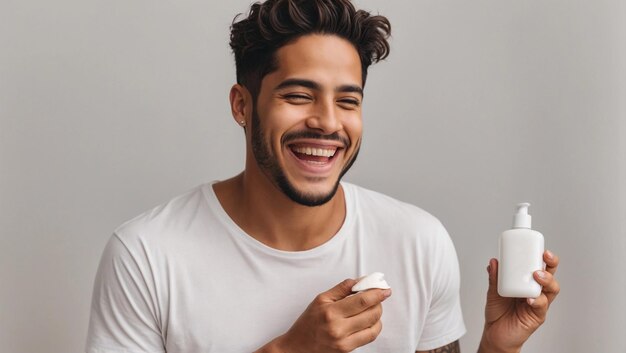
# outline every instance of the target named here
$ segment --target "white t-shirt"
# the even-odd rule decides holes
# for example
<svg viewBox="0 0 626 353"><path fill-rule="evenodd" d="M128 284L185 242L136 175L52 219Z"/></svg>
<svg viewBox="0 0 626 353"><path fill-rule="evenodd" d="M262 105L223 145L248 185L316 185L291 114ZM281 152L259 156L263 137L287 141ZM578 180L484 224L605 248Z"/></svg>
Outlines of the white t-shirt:
<svg viewBox="0 0 626 353"><path fill-rule="evenodd" d="M356 278L376 271L383 272L394 294L383 303L383 331L373 343L359 348L354 352L410 352L433 349L455 341L465 333L459 297L460 276L457 257L452 241L441 223L433 216L417 207L393 199L384 195L343 182L346 204L346 218L339 232L324 244L306 251L291 252L278 250L267 246L248 235L234 223L221 206L210 183L204 184L121 225L114 233L104 251L95 281L87 345L88 353L119 352L131 353L148 352L188 353L205 352L251 352L287 331L316 295L333 287L346 278Z"/></svg>

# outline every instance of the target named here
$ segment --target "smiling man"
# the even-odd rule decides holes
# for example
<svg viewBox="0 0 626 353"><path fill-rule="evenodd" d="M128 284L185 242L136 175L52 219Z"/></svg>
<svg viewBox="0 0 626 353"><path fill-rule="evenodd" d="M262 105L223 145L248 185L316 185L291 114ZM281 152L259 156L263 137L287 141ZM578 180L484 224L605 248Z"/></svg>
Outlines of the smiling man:
<svg viewBox="0 0 626 353"><path fill-rule="evenodd" d="M386 18L355 9L348 0L270 0L252 5L249 15L232 25L231 38L237 69L237 82L230 91L232 114L245 133L246 157L244 172L228 180L204 184L123 224L115 232L104 251L95 284L87 346L87 352L368 352L460 352L458 340L465 332L459 297L459 267L454 247L442 223L424 210L340 180L356 159L361 144L363 91L369 65L388 56L390 25ZM502 298L496 294L497 260L490 259L485 326L479 352L519 352L524 342L544 321L549 305L560 290L554 276L559 258L546 251L546 270L533 274L544 290L536 300ZM372 289L354 294L351 290L358 277L377 271L383 272L392 289Z"/></svg>
<svg viewBox="0 0 626 353"><path fill-rule="evenodd" d="M256 104L246 97L245 87L238 85L233 88L231 96L234 116L242 121L250 120L245 111L252 110L250 142L252 153L247 160L246 171L251 173L260 170L264 176L256 179L270 181L294 202L308 206L320 206L331 200L338 188L340 179L356 156L360 142L361 130L361 102L363 97L359 58L352 45L341 38L310 34L282 47L276 54L276 59L280 64L276 71L264 77Z"/></svg>

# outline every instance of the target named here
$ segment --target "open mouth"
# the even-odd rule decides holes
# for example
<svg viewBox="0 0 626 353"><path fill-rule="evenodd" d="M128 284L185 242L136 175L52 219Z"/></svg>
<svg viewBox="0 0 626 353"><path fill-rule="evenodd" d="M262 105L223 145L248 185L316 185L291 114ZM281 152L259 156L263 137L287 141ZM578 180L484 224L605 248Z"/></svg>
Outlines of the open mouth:
<svg viewBox="0 0 626 353"><path fill-rule="evenodd" d="M306 144L294 144L289 146L289 148L293 154L299 161L315 166L322 166L330 164L338 154L337 152L342 148L335 146L326 146Z"/></svg>

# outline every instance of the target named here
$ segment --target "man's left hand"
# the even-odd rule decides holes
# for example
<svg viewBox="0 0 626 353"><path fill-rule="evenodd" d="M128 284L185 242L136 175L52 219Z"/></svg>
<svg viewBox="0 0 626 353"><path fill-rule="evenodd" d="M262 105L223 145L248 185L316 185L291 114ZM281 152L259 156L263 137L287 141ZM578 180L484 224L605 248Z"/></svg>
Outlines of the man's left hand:
<svg viewBox="0 0 626 353"><path fill-rule="evenodd" d="M489 276L489 286L485 311L485 326L480 346L479 353L496 352L519 352L523 344L538 327L545 321L548 309L550 305L558 294L560 289L559 284L554 276L559 263L559 257L546 250L543 256L546 267L545 271L537 271L533 274L535 279L542 287L542 293L535 299L501 297L497 292L497 283L498 263L497 259L491 259L487 268Z"/></svg>

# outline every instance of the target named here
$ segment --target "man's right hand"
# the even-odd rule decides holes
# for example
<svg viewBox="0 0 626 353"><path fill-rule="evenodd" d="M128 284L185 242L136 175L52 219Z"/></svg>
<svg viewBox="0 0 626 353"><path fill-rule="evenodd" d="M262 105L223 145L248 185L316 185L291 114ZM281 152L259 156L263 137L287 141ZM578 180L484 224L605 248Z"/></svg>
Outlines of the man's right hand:
<svg viewBox="0 0 626 353"><path fill-rule="evenodd" d="M277 338L259 351L290 353L341 352L350 352L375 340L381 331L382 302L391 295L391 290L372 289L350 296L352 287L357 281L348 278L331 289L318 295L285 334Z"/></svg>

